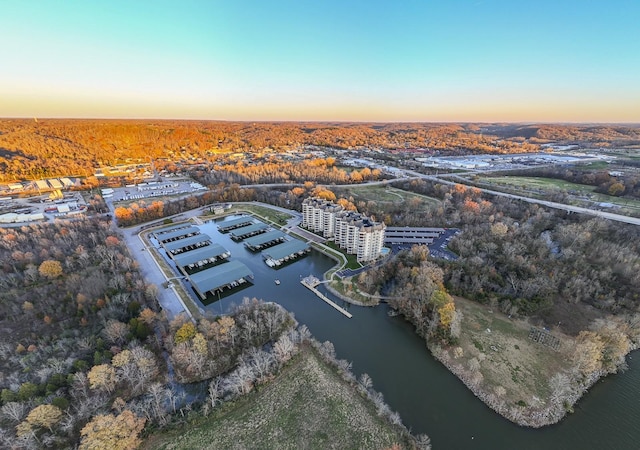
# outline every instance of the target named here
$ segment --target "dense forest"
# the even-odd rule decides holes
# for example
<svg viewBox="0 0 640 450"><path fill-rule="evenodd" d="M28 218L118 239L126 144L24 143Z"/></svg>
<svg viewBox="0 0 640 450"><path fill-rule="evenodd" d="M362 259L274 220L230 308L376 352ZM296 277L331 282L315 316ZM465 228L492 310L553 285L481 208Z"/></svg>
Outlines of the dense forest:
<svg viewBox="0 0 640 450"><path fill-rule="evenodd" d="M197 160L207 161L219 152L254 152L269 148L278 151L310 145L340 149L363 148L397 149L422 148L443 153L452 152L500 153L538 151L541 143L558 141L577 142L598 147L615 145L632 145L640 143L640 131L637 127L605 126L596 127L578 126L535 126L413 123L409 124L319 123L296 123L189 121L125 121L44 119L37 122L25 119L1 119L0 124L0 182L24 179L37 179L52 176L87 176L92 174L95 168L134 160L142 162L166 158L170 161Z"/></svg>

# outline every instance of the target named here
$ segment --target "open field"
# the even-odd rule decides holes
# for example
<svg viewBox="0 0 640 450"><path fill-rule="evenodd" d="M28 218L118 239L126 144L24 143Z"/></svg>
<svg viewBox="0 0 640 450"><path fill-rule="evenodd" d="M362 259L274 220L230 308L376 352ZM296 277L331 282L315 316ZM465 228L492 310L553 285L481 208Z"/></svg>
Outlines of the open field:
<svg viewBox="0 0 640 450"><path fill-rule="evenodd" d="M525 321L511 319L499 312L488 307L466 299L455 297L456 308L463 313L462 330L458 344L462 351L462 356L455 356L455 349L449 350L453 365L462 365L468 372L471 379L481 373L480 390L495 393L509 405L541 407L550 395L549 381L553 375L567 368L573 346L573 338L556 331L551 334L560 340L560 348L555 350L529 339L530 325Z"/></svg>
<svg viewBox="0 0 640 450"><path fill-rule="evenodd" d="M517 192L525 194L539 194L551 192L564 191L572 195L585 198L592 202L601 203L609 203L633 211L640 211L640 201L636 200L622 198L594 192L595 188L594 186L573 183L562 180L548 178L534 177L505 176L501 177L484 177L480 180L486 184L495 184L514 188Z"/></svg>
<svg viewBox="0 0 640 450"><path fill-rule="evenodd" d="M235 402L224 406L219 411L187 428L153 435L143 444L142 449L186 450L191 449L305 449L356 448L377 449L389 447L395 443L404 443L407 437L377 416L373 405L337 375L334 370L320 360L313 350L307 348L292 361L273 381Z"/></svg>
<svg viewBox="0 0 640 450"><path fill-rule="evenodd" d="M428 206L440 204L439 200L426 196L409 192L388 186L376 185L372 186L364 185L362 186L356 186L340 189L340 194L346 197L353 196L355 201L373 201L384 206L385 203L390 204L402 204L412 200L418 203L422 203Z"/></svg>

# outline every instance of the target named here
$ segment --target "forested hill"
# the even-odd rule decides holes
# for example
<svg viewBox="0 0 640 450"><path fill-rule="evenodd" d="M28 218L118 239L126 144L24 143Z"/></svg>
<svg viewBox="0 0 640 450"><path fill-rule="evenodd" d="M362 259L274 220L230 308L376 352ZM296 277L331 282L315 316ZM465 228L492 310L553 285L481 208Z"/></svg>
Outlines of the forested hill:
<svg viewBox="0 0 640 450"><path fill-rule="evenodd" d="M75 120L51 119L1 119L0 124L0 181L41 178L64 175L90 175L95 167L125 162L127 158L148 160L149 158L172 157L182 151L188 151L191 156L206 158L218 152L233 151L255 151L269 147L278 150L308 145L326 146L337 148L371 147L387 149L422 148L445 153L499 153L537 151L542 143L559 140L572 142L579 141L604 146L619 142L628 143L640 143L640 128L617 126L521 126L509 124L479 124L391 123L385 124L345 123L259 122L175 121Z"/></svg>

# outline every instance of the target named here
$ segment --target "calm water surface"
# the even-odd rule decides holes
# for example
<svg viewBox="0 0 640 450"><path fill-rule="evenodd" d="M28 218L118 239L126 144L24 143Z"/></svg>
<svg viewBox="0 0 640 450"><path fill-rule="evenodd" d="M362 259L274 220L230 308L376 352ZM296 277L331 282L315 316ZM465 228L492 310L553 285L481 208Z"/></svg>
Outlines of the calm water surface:
<svg viewBox="0 0 640 450"><path fill-rule="evenodd" d="M576 407L576 411L560 424L535 430L515 426L486 407L453 375L430 355L423 341L415 335L411 326L398 317L389 318L387 305L370 308L345 305L354 316L350 320L326 304L300 284L300 278L312 274L319 277L334 264L333 260L315 251L297 262L277 270L267 267L260 256L247 251L244 246L217 232L217 223L207 223L199 228L232 252L231 258L240 260L251 268L255 275L255 284L204 307L216 313L227 310L233 303L240 303L244 297L255 297L279 303L293 313L299 322L306 325L319 341L329 340L334 343L339 358L353 361L353 371L358 375L365 372L372 376L375 389L383 393L388 404L401 415L405 424L415 433L428 433L435 449L640 449L640 352L634 352L629 360L630 370L597 383ZM339 304L344 304L319 286L320 290ZM276 285L274 279L279 279L282 284Z"/></svg>

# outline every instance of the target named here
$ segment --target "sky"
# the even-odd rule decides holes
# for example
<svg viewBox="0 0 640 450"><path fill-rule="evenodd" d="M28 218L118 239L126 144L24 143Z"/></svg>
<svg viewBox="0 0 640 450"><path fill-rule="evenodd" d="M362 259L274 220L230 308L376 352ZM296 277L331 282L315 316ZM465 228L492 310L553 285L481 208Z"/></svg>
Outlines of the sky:
<svg viewBox="0 0 640 450"><path fill-rule="evenodd" d="M640 122L640 1L636 0L400 0L189 1L1 0L0 5L0 117L131 118L322 121L505 122Z"/></svg>

